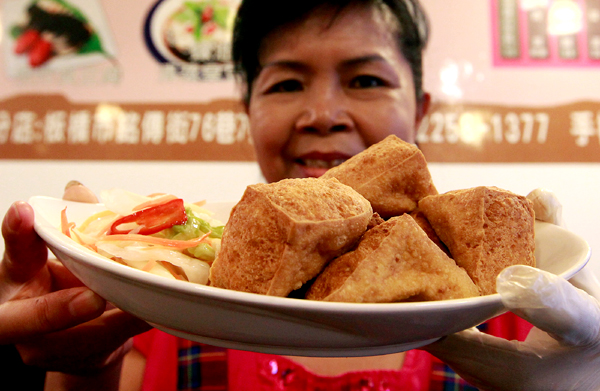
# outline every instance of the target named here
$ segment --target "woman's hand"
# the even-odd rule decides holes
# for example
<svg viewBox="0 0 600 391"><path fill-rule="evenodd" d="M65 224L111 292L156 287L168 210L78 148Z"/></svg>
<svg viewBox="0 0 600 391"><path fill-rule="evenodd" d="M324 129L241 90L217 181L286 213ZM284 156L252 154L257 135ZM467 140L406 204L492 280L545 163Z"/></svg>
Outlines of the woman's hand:
<svg viewBox="0 0 600 391"><path fill-rule="evenodd" d="M589 391L600 389L600 308L596 299L563 279L546 272L524 266L514 266L505 270L500 277L503 281L499 286L506 285L502 288L512 292L506 295L501 293L503 300L508 309L535 325L524 342L510 341L485 334L474 328L448 336L424 349L445 362L467 381L482 390L566 391L570 390Z"/></svg>
<svg viewBox="0 0 600 391"><path fill-rule="evenodd" d="M47 259L47 250L43 241L33 229L34 214L32 208L24 202L17 202L11 206L2 223L2 232L5 242L5 253L0 266L0 344L15 344L24 362L50 370L80 375L96 374L112 366L118 366L123 355L131 346L130 338L150 328L148 324L117 309L106 310L107 304L103 299L85 287L59 262Z"/></svg>
<svg viewBox="0 0 600 391"><path fill-rule="evenodd" d="M506 308L535 325L524 342L510 341L485 334L473 328L448 336L424 349L445 362L467 381L483 390L566 391L570 390L589 391L600 390L600 306L597 299L564 279L540 270L524 266L514 266L504 270L498 277L497 288ZM561 225L560 206L552 192L536 190L528 196L534 203L537 218ZM572 280L592 294L600 291L600 285L591 271L584 269Z"/></svg>

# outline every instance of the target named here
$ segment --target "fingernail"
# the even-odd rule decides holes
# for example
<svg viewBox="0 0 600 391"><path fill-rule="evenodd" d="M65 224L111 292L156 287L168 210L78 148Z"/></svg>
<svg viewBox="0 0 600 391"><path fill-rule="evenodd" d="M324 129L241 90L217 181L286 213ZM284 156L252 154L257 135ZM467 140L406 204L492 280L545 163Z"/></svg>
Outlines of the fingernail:
<svg viewBox="0 0 600 391"><path fill-rule="evenodd" d="M8 213L7 214L7 226L10 233L16 233L20 227L22 222L22 219L19 212L17 207L16 204L12 204L10 208Z"/></svg>
<svg viewBox="0 0 600 391"><path fill-rule="evenodd" d="M74 297L69 304L69 311L73 316L78 317L88 315L96 312L105 307L105 303L103 299L92 291L87 289L82 292Z"/></svg>

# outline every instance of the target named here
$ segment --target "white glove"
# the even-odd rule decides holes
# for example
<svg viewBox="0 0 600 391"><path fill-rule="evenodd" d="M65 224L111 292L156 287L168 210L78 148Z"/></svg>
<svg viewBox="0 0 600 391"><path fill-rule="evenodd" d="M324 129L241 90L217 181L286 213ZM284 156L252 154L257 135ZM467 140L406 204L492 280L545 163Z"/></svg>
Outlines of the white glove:
<svg viewBox="0 0 600 391"><path fill-rule="evenodd" d="M566 391L572 390L585 391L600 390L600 305L597 299L564 279L547 272L525 266L513 266L506 269L498 276L497 289L506 308L535 325L524 342L510 341L485 334L473 328L449 336L424 348L435 356L444 361L466 380L482 390ZM560 204L552 192L539 189L527 195L534 203L537 219L562 225ZM592 272L584 268L577 276L577 284L592 294L600 293L600 285Z"/></svg>

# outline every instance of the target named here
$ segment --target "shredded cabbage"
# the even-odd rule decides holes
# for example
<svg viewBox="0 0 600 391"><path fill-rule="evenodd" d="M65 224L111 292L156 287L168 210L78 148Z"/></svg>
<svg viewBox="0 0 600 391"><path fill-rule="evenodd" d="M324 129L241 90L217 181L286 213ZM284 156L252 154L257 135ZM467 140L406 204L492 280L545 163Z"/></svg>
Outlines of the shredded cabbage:
<svg viewBox="0 0 600 391"><path fill-rule="evenodd" d="M127 234L107 238L110 227L114 222L138 209L142 209L163 203L161 197L166 200L175 196L161 195L146 197L121 189L113 189L101 192L101 198L108 209L89 217L80 227L70 228L70 236L87 247L95 250L101 255L132 267L170 278L181 278L194 283L207 284L210 266L219 252L224 225L211 217L211 212L193 204L184 203L187 220L185 224L176 225L151 235L144 236L142 241L136 240L136 235L131 234L131 240ZM179 242L196 240L200 243L193 247L180 249ZM169 247L165 243L178 245Z"/></svg>

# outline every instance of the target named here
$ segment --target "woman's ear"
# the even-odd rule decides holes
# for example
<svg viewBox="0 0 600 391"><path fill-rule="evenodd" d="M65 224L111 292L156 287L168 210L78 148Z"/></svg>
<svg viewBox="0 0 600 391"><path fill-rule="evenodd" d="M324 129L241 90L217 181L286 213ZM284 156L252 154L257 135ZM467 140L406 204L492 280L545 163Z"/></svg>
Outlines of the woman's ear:
<svg viewBox="0 0 600 391"><path fill-rule="evenodd" d="M424 117L428 112L430 105L431 101L431 97L429 93L425 92L423 92L423 94L421 98L417 103L416 117L415 122L415 129L418 129L422 120Z"/></svg>

